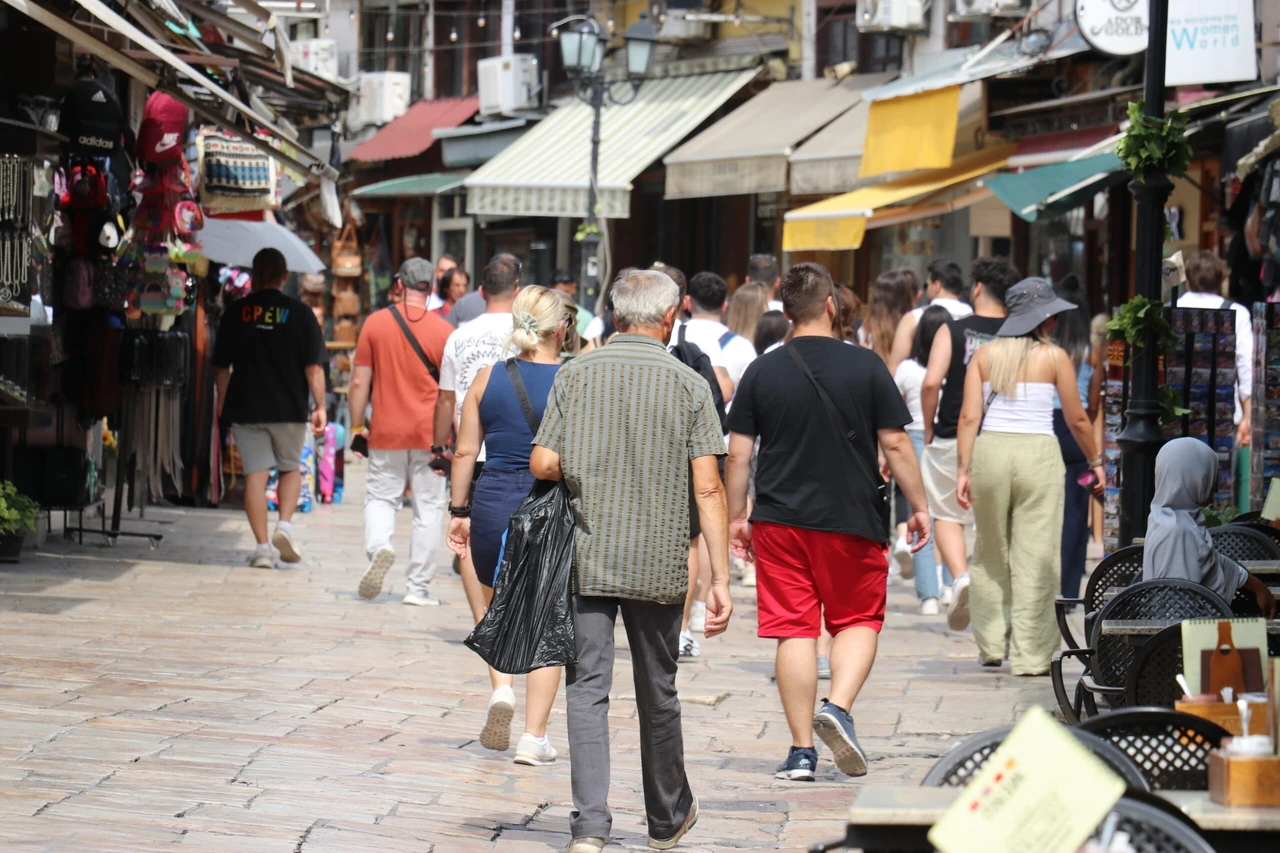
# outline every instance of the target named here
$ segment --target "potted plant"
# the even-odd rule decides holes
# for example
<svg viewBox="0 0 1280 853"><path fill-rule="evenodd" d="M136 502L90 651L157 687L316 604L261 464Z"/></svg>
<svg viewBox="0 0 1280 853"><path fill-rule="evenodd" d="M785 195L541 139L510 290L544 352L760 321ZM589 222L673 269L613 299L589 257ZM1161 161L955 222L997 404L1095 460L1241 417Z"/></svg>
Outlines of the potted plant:
<svg viewBox="0 0 1280 853"><path fill-rule="evenodd" d="M2 481L0 485L0 562L18 562L26 534L36 530L36 522L41 510L38 503L19 491L11 481Z"/></svg>

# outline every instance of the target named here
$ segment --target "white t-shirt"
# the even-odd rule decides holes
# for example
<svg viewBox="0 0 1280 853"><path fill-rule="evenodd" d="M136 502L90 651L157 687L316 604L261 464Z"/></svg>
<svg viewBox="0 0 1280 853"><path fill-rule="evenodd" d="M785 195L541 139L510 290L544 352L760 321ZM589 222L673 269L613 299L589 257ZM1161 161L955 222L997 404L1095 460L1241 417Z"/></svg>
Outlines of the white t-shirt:
<svg viewBox="0 0 1280 853"><path fill-rule="evenodd" d="M597 316L592 319L588 324L582 337L587 340L594 340L602 335L604 331L604 318Z"/></svg>
<svg viewBox="0 0 1280 853"><path fill-rule="evenodd" d="M450 335L445 345L440 370L440 390L454 391L456 396L455 427L460 429L463 405L468 391L480 370L516 353L514 349L504 347L505 340L513 329L512 314L508 312L484 314L462 325ZM484 461L485 454L482 446L477 461Z"/></svg>
<svg viewBox="0 0 1280 853"><path fill-rule="evenodd" d="M894 375L895 382L906 403L913 420L905 429L911 430L924 431L925 427L921 399L921 389L926 373L926 367L913 359L908 358L900 362Z"/></svg>
<svg viewBox="0 0 1280 853"><path fill-rule="evenodd" d="M444 305L444 301L434 290L429 294L427 308L428 311L434 310Z"/></svg>
<svg viewBox="0 0 1280 853"><path fill-rule="evenodd" d="M970 305L956 298L945 296L940 296L932 300L929 307L938 306L945 308L950 314L953 319L960 319L972 315L973 311ZM926 307L917 307L911 311L917 325Z"/></svg>
<svg viewBox="0 0 1280 853"><path fill-rule="evenodd" d="M781 300L770 299L767 304L767 310L772 311L784 311L783 304Z"/></svg>
<svg viewBox="0 0 1280 853"><path fill-rule="evenodd" d="M1235 314L1235 331L1236 339L1235 360L1237 380L1234 422L1238 425L1242 417L1241 400L1251 399L1253 384L1253 365L1254 343L1250 314L1246 307L1238 303L1232 303ZM1215 309L1224 307L1226 301L1222 296L1212 293L1187 292L1177 299L1177 307Z"/></svg>
<svg viewBox="0 0 1280 853"><path fill-rule="evenodd" d="M670 345L674 346L679 341L679 332L681 325L687 326L686 340L698 346L709 358L713 366L723 367L736 387L747 367L756 356L753 344L741 336L734 334L722 347L720 341L730 330L718 321L703 319L692 319L683 324L677 324L673 329Z"/></svg>

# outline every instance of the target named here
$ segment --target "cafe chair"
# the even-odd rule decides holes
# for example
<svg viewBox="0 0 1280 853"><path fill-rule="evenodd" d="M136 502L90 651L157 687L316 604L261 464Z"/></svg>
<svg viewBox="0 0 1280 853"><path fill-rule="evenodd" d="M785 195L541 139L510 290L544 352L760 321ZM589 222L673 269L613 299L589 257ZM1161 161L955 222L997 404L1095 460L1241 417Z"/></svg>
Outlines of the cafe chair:
<svg viewBox="0 0 1280 853"><path fill-rule="evenodd" d="M1126 680L1138 650L1151 635L1146 633L1107 630L1108 625L1124 622L1172 624L1188 618L1230 618L1231 611L1227 603L1211 591L1190 581L1165 579L1139 582L1126 587L1104 604L1090 626L1089 648L1065 649L1053 655L1050 672L1055 695L1066 722L1074 727L1084 717L1098 715L1095 696L1101 696L1108 708L1125 707ZM1085 669L1075 687L1073 699L1069 698L1064 680L1063 661L1068 658L1076 658L1084 663Z"/></svg>
<svg viewBox="0 0 1280 853"><path fill-rule="evenodd" d="M1264 522L1241 522L1237 519L1231 523L1234 526L1240 526L1262 534L1280 546L1280 531Z"/></svg>
<svg viewBox="0 0 1280 853"><path fill-rule="evenodd" d="M1269 560L1280 560L1280 545L1268 535L1252 528L1250 525L1233 523L1212 528L1209 531L1215 550L1239 562Z"/></svg>
<svg viewBox="0 0 1280 853"><path fill-rule="evenodd" d="M1081 722L1078 730L1087 731L1106 740L1121 750L1139 767L1152 790L1204 791L1208 789L1208 757L1210 750L1217 748L1229 732L1217 724L1199 717L1161 707L1135 707L1109 712ZM1140 651L1135 670L1140 666L1143 654L1171 629L1166 629L1149 640ZM1179 635L1178 652L1179 672L1181 661L1181 645ZM1173 676L1169 674L1168 681L1173 684ZM1180 625L1171 627L1180 632Z"/></svg>
<svg viewBox="0 0 1280 853"><path fill-rule="evenodd" d="M1234 524L1255 523L1265 523L1261 516L1261 511L1257 510L1253 510L1240 513L1232 519L1230 523Z"/></svg>
<svg viewBox="0 0 1280 853"><path fill-rule="evenodd" d="M921 783L922 787L961 787L968 784L1012 730L1013 726L1005 726L976 734L956 744L935 763ZM1149 791L1150 787L1140 767L1119 748L1101 737L1078 728L1068 730L1098 758L1124 779L1128 786L1141 791Z"/></svg>
<svg viewBox="0 0 1280 853"><path fill-rule="evenodd" d="M1100 561L1088 577L1083 598L1071 598L1060 596L1055 597L1055 612L1061 634L1069 649L1080 648L1066 620L1067 608L1073 605L1081 605L1085 615L1085 638L1087 642L1093 617L1103 606L1105 593L1114 588L1126 587L1142 579L1143 546L1132 545L1117 550Z"/></svg>
<svg viewBox="0 0 1280 853"><path fill-rule="evenodd" d="M1119 819L1117 829L1128 834L1131 846L1138 853L1215 853L1214 848L1186 821L1164 809L1138 799L1125 796L1120 799L1112 809ZM1092 837L1097 839L1101 832L1101 825Z"/></svg>

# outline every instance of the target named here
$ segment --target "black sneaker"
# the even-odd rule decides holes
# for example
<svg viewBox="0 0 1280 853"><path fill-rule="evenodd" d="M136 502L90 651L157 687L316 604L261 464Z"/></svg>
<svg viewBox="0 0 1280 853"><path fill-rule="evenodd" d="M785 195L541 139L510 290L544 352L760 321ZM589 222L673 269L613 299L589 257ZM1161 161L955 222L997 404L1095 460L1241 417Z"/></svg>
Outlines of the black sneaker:
<svg viewBox="0 0 1280 853"><path fill-rule="evenodd" d="M857 741L851 716L843 709L824 699L822 707L812 721L814 730L826 745L832 750L835 762L841 771L851 776L864 776L867 772L866 755Z"/></svg>
<svg viewBox="0 0 1280 853"><path fill-rule="evenodd" d="M814 781L818 757L815 748L798 747L792 746L786 761L779 765L775 773L775 778L796 781Z"/></svg>

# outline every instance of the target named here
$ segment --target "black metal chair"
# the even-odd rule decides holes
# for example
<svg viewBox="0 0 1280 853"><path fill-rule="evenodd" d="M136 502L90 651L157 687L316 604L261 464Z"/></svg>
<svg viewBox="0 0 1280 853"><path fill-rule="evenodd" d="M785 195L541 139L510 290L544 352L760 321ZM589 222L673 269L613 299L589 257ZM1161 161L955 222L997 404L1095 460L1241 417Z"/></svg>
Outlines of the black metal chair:
<svg viewBox="0 0 1280 853"><path fill-rule="evenodd" d="M1061 635L1071 650L1080 648L1066 620L1067 607L1074 605L1082 605L1085 616L1085 639L1087 643L1093 616L1103 607L1105 594L1112 588L1130 586L1142 577L1143 546L1133 545L1118 550L1104 558L1089 575L1083 598L1070 598L1059 596L1055 598L1055 612Z"/></svg>
<svg viewBox="0 0 1280 853"><path fill-rule="evenodd" d="M1111 810L1118 818L1117 830L1128 834L1131 846L1138 853L1215 853L1214 848L1187 822L1163 808L1127 796L1121 798ZM1102 827L1092 837L1099 838Z"/></svg>
<svg viewBox="0 0 1280 853"><path fill-rule="evenodd" d="M1152 790L1185 790L1202 791L1208 788L1208 753L1230 734L1219 725L1192 715L1162 708L1136 707L1103 714L1080 723L1080 729L1102 737L1123 751L1142 771ZM1140 658L1155 638L1138 653Z"/></svg>
<svg viewBox="0 0 1280 853"><path fill-rule="evenodd" d="M1176 623L1189 618L1231 617L1230 607L1218 596L1201 585L1186 580L1165 580L1137 582L1122 590L1103 606L1090 628L1090 647L1064 650L1052 656L1051 677L1056 698L1066 720L1073 726L1084 716L1095 716L1098 712L1093 696L1099 694L1110 708L1123 707L1125 703L1125 683L1137 650L1150 635L1129 634L1104 630L1109 623L1123 621ZM1063 673L1063 659L1073 657L1085 662L1085 669L1074 691L1074 699L1068 699Z"/></svg>
<svg viewBox="0 0 1280 853"><path fill-rule="evenodd" d="M1237 519L1230 524L1241 526L1262 534L1280 546L1280 531L1264 522L1256 521L1252 521L1242 522Z"/></svg>
<svg viewBox="0 0 1280 853"><path fill-rule="evenodd" d="M1235 524L1255 523L1262 522L1261 511L1255 510L1241 513L1234 518L1230 523Z"/></svg>
<svg viewBox="0 0 1280 853"><path fill-rule="evenodd" d="M1215 550L1239 562L1266 560L1280 560L1280 544L1273 540L1269 535L1254 529L1249 525L1232 523L1209 529Z"/></svg>
<svg viewBox="0 0 1280 853"><path fill-rule="evenodd" d="M961 787L968 784L1012 730L1013 726L1004 726L974 735L956 744L934 764L922 782L922 787ZM1140 767L1118 747L1101 737L1074 727L1070 732L1098 758L1106 764L1132 788L1143 791L1150 791L1150 786Z"/></svg>
<svg viewBox="0 0 1280 853"><path fill-rule="evenodd" d="M1172 709L1183 693L1175 681L1175 676L1183 672L1181 624L1174 624L1161 630L1152 636L1138 649L1125 681L1125 700L1128 707L1157 707Z"/></svg>

